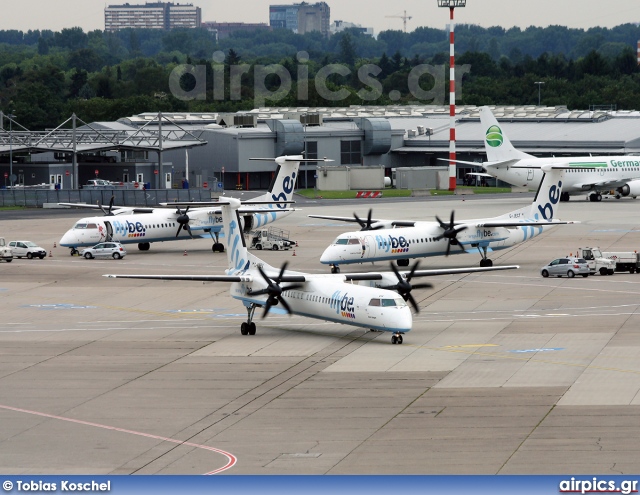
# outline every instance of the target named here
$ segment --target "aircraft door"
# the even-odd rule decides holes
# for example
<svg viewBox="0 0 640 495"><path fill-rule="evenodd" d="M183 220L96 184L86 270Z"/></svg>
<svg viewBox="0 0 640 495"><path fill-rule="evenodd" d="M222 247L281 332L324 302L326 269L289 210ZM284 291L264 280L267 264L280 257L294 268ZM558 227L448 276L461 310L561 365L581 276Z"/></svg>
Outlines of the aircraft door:
<svg viewBox="0 0 640 495"><path fill-rule="evenodd" d="M534 180L534 170L532 169L528 169L527 176L527 182L530 182Z"/></svg>
<svg viewBox="0 0 640 495"><path fill-rule="evenodd" d="M165 188L167 189L171 189L172 187L172 174L170 173L165 173Z"/></svg>
<svg viewBox="0 0 640 495"><path fill-rule="evenodd" d="M376 254L376 242L374 237L369 235L367 235L366 237L365 235L364 246L364 257L374 257Z"/></svg>
<svg viewBox="0 0 640 495"><path fill-rule="evenodd" d="M109 221L105 221L106 235L106 241L113 241L113 228L110 222Z"/></svg>

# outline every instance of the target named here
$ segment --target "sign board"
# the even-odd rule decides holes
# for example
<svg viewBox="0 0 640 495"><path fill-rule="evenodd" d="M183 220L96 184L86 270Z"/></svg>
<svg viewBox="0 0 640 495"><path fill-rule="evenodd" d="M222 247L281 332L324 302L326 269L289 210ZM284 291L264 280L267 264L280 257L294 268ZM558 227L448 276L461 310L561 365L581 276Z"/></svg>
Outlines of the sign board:
<svg viewBox="0 0 640 495"><path fill-rule="evenodd" d="M218 182L217 185L217 186L219 190L223 190L223 184L222 182Z"/></svg>
<svg viewBox="0 0 640 495"><path fill-rule="evenodd" d="M96 168L94 172L97 177L99 174L99 170L97 169Z"/></svg>
<svg viewBox="0 0 640 495"><path fill-rule="evenodd" d="M140 183L136 182L135 181L134 186L136 189L139 188L139 184Z"/></svg>
<svg viewBox="0 0 640 495"><path fill-rule="evenodd" d="M207 189L208 187L208 182L204 182L203 184L203 188Z"/></svg>
<svg viewBox="0 0 640 495"><path fill-rule="evenodd" d="M155 175L159 175L157 174L159 173L157 169L155 169L154 172Z"/></svg>
<svg viewBox="0 0 640 495"><path fill-rule="evenodd" d="M9 174L7 173L9 172L4 172L4 178L7 179Z"/></svg>
<svg viewBox="0 0 640 495"><path fill-rule="evenodd" d="M65 173L66 176L69 176L70 175L70 171L68 170L66 170Z"/></svg>
<svg viewBox="0 0 640 495"><path fill-rule="evenodd" d="M225 169L224 165L221 169L221 171L224 175Z"/></svg>

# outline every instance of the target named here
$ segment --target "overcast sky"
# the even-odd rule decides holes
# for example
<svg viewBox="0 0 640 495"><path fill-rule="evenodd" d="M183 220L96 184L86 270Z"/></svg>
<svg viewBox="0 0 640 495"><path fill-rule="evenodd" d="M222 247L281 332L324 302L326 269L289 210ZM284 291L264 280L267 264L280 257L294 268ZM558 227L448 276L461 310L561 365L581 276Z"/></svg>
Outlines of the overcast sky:
<svg viewBox="0 0 640 495"><path fill-rule="evenodd" d="M470 23L485 26L518 27L560 25L577 28L587 28L597 26L610 27L629 22L640 23L640 0L468 0L466 8L455 9L456 23ZM80 26L86 31L104 28L104 7L111 4L145 4L145 0L117 0L108 2L96 0L4 0L0 24L2 30L15 29L26 31L30 29L49 29L58 31L66 27ZM444 29L448 19L448 9L438 8L436 0L404 0L391 2L387 0L328 0L332 20L343 20L374 28L376 34L382 30L391 29L402 29L402 19L385 17L403 15L403 11L413 18L407 22L408 31L420 26L426 26ZM301 0L238 0L234 2L226 2L218 0L181 0L173 3L191 3L202 8L202 21L235 22L259 22L268 23L268 8L270 4L300 3Z"/></svg>

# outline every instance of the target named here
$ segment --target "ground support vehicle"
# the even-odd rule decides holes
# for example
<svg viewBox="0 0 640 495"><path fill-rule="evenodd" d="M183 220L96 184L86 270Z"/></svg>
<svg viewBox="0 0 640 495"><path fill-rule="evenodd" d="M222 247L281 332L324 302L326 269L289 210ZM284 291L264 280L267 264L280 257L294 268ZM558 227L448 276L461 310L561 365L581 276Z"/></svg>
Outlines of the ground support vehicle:
<svg viewBox="0 0 640 495"><path fill-rule="evenodd" d="M0 260L3 260L7 262L11 262L13 258L12 250L6 243L4 238L0 238Z"/></svg>
<svg viewBox="0 0 640 495"><path fill-rule="evenodd" d="M251 238L250 247L259 250L265 249L278 250L288 250L293 243L293 242L289 240L289 231L271 227L271 228L254 231L250 234Z"/></svg>
<svg viewBox="0 0 640 495"><path fill-rule="evenodd" d="M37 258L44 259L46 256L46 251L42 248L36 244L30 241L9 241L9 247L12 251L13 257L20 258L18 259L25 257L29 259Z"/></svg>
<svg viewBox="0 0 640 495"><path fill-rule="evenodd" d="M576 256L587 261L591 270L591 274L599 273L601 275L613 275L617 266L614 261L609 259L602 254L599 248L595 247L580 247L577 251Z"/></svg>
<svg viewBox="0 0 640 495"><path fill-rule="evenodd" d="M569 257L556 259L541 268L541 276L545 278L551 276L559 277L566 276L573 279L576 275L580 275L585 278L589 276L590 272L590 268L587 261L581 258L575 258Z"/></svg>
<svg viewBox="0 0 640 495"><path fill-rule="evenodd" d="M636 251L626 252L601 251L599 247L586 248L579 248L577 255L589 260L588 256L592 256L598 259L606 259L613 263L610 274L618 272L640 273L640 256Z"/></svg>

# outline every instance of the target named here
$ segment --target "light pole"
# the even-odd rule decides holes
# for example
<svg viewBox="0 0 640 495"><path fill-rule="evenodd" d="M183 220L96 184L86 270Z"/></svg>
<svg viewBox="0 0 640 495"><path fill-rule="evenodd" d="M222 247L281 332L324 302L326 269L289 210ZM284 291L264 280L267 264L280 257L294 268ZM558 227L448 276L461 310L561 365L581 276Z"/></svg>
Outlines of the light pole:
<svg viewBox="0 0 640 495"><path fill-rule="evenodd" d="M438 0L438 6L449 8L450 12L450 134L449 163L449 190L454 191L456 187L456 180L457 174L456 170L455 127L455 68L454 45L454 9L457 7L466 7L466 0Z"/></svg>
<svg viewBox="0 0 640 495"><path fill-rule="evenodd" d="M16 115L10 113L5 116L9 118L9 123L10 127L9 131L10 137L10 152L9 156L10 160L10 168L9 175L10 183L10 187L13 188L14 179L13 170L12 163L13 165L12 156L12 123L14 118L16 118Z"/></svg>
<svg viewBox="0 0 640 495"><path fill-rule="evenodd" d="M534 82L534 84L538 85L538 106L542 105L541 104L541 85L545 84L545 83L541 81L536 81L538 82Z"/></svg>

